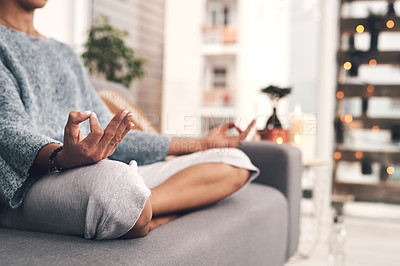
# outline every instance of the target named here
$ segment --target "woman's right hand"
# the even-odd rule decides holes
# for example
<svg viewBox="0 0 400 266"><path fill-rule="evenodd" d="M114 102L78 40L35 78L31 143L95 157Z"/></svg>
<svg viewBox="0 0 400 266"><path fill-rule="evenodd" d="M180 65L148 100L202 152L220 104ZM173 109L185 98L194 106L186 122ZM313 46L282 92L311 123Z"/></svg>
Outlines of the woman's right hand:
<svg viewBox="0 0 400 266"><path fill-rule="evenodd" d="M113 118L103 131L95 114L89 111L82 112L72 111L69 115L68 121L65 127L64 134L64 139L63 150L58 153L56 159L56 163L60 166L66 169L97 162L108 157L113 154L117 146L125 136L133 127L133 113L126 111L122 111L113 117ZM84 139L78 125L89 118L90 128L91 132Z"/></svg>

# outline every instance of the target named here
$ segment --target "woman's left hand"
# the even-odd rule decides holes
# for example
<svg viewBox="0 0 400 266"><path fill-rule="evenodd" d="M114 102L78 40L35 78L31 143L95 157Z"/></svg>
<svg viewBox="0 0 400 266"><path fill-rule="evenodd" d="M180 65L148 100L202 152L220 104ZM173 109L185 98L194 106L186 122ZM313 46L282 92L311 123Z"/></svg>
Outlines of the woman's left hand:
<svg viewBox="0 0 400 266"><path fill-rule="evenodd" d="M203 140L203 149L220 148L235 148L245 139L252 128L255 124L255 118L243 132L238 126L237 126L232 122L219 126L211 130L207 136ZM237 135L231 136L227 134L227 131L232 128L236 129L239 134Z"/></svg>

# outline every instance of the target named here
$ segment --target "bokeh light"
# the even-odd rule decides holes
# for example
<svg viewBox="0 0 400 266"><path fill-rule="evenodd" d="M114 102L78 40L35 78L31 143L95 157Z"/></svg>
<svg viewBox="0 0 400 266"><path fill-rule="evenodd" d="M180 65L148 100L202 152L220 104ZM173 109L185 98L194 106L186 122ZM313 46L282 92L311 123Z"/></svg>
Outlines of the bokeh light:
<svg viewBox="0 0 400 266"><path fill-rule="evenodd" d="M372 59L369 61L369 65L373 67L377 65L377 60L376 59Z"/></svg>
<svg viewBox="0 0 400 266"><path fill-rule="evenodd" d="M388 20L386 23L387 28L392 29L395 25L394 21L392 20Z"/></svg>
<svg viewBox="0 0 400 266"><path fill-rule="evenodd" d="M351 123L353 120L353 116L350 114L346 114L344 117L344 121L347 123Z"/></svg>
<svg viewBox="0 0 400 266"><path fill-rule="evenodd" d="M388 166L386 170L389 175L390 175L394 174L395 170L396 169L392 166L389 166L389 168Z"/></svg>
<svg viewBox="0 0 400 266"><path fill-rule="evenodd" d="M358 150L355 154L355 158L358 159L358 160L363 158L363 152L359 151Z"/></svg>
<svg viewBox="0 0 400 266"><path fill-rule="evenodd" d="M282 144L283 142L283 138L282 137L278 137L276 140L277 145L278 144Z"/></svg>
<svg viewBox="0 0 400 266"><path fill-rule="evenodd" d="M336 97L339 99L343 99L344 97L344 92L343 91L339 91L336 93Z"/></svg>
<svg viewBox="0 0 400 266"><path fill-rule="evenodd" d="M345 68L343 69L349 70L353 67L352 66L351 62L345 62L343 66Z"/></svg>
<svg viewBox="0 0 400 266"><path fill-rule="evenodd" d="M358 25L356 28L357 33L363 33L365 29L363 25Z"/></svg>
<svg viewBox="0 0 400 266"><path fill-rule="evenodd" d="M335 160L337 160L341 159L342 155L341 152L336 151L336 153L335 151L333 156Z"/></svg>
<svg viewBox="0 0 400 266"><path fill-rule="evenodd" d="M380 127L376 125L372 127L372 131L375 132L379 132L380 131Z"/></svg>
<svg viewBox="0 0 400 266"><path fill-rule="evenodd" d="M369 85L367 88L367 92L369 93L373 93L375 91L375 87L373 85Z"/></svg>
<svg viewBox="0 0 400 266"><path fill-rule="evenodd" d="M295 134L294 137L294 143L296 144L300 144L301 143L301 139L302 139L300 134Z"/></svg>

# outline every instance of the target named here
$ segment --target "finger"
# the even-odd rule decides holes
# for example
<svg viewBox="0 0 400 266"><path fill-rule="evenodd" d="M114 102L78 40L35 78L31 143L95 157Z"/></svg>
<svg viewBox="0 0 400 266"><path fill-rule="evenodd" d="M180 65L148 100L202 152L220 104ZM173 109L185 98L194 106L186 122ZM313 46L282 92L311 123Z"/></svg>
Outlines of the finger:
<svg viewBox="0 0 400 266"><path fill-rule="evenodd" d="M78 138L80 134L79 124L88 119L90 116L92 112L90 111L79 112L77 111L71 111L69 114L68 120L66 125L65 128L64 132L66 140L74 141L73 140L75 139L79 139Z"/></svg>
<svg viewBox="0 0 400 266"><path fill-rule="evenodd" d="M227 131L227 130L235 127L235 123L234 122L230 122L225 124L224 124L219 127L221 131Z"/></svg>
<svg viewBox="0 0 400 266"><path fill-rule="evenodd" d="M241 136L241 140L245 139L249 133L250 131L254 126L256 122L256 121L254 118L251 123L249 125L244 132L242 132L240 136Z"/></svg>
<svg viewBox="0 0 400 266"><path fill-rule="evenodd" d="M91 132L88 135L85 139L84 141L86 141L88 145L89 146L93 146L97 144L101 139L104 133L104 131L101 127L99 123L99 121L95 113L92 113L92 114L89 119L90 127Z"/></svg>
<svg viewBox="0 0 400 266"><path fill-rule="evenodd" d="M121 142L123 139L131 129L133 129L135 125L133 124L135 123L130 122L123 133L121 137ZM112 155L114 152L118 144L116 145L109 145L109 147L107 151L106 150L106 154L105 158L106 158ZM114 142L112 140L112 142L110 144Z"/></svg>
<svg viewBox="0 0 400 266"><path fill-rule="evenodd" d="M127 120L127 127L126 127L124 132L122 133L121 140L125 137L128 132L133 129L135 125L134 122L134 115L135 114L131 113L129 115L128 113Z"/></svg>
<svg viewBox="0 0 400 266"><path fill-rule="evenodd" d="M126 134L125 133L125 132L130 130L134 125L133 123L134 117L133 113L129 112L125 117L124 119L119 125L116 131L114 136L110 142L107 148L106 154L108 155L110 150L114 150L112 152L114 151L116 147L122 140Z"/></svg>
<svg viewBox="0 0 400 266"><path fill-rule="evenodd" d="M113 118L109 123L104 131L104 133L99 143L99 148L100 146L101 150L106 150L110 144L115 135L120 124L123 123L124 119L128 113L127 109L126 111L122 111L113 117Z"/></svg>
<svg viewBox="0 0 400 266"><path fill-rule="evenodd" d="M243 132L239 127L235 125L234 127L239 133L240 134Z"/></svg>

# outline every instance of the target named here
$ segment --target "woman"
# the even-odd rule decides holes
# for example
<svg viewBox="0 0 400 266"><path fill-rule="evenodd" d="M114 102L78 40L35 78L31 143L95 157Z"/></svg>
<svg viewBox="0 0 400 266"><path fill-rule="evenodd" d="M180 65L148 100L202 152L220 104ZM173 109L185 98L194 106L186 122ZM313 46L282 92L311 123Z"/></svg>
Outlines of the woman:
<svg viewBox="0 0 400 266"><path fill-rule="evenodd" d="M145 236L149 231L183 213L209 205L227 197L256 177L258 170L242 152L236 149L211 149L216 148L234 148L246 137L254 122L243 132L232 123L215 128L205 138L190 140L174 139L159 135L153 135L131 130L133 126L131 112L123 111L113 117L90 85L81 61L71 48L52 39L47 39L33 28L34 10L46 5L46 0L0 0L0 201L0 224L5 227L65 234L82 235L87 238L99 239L131 238ZM167 162L163 161L167 154L188 154ZM226 131L232 127L239 131L239 136L227 136Z"/></svg>

